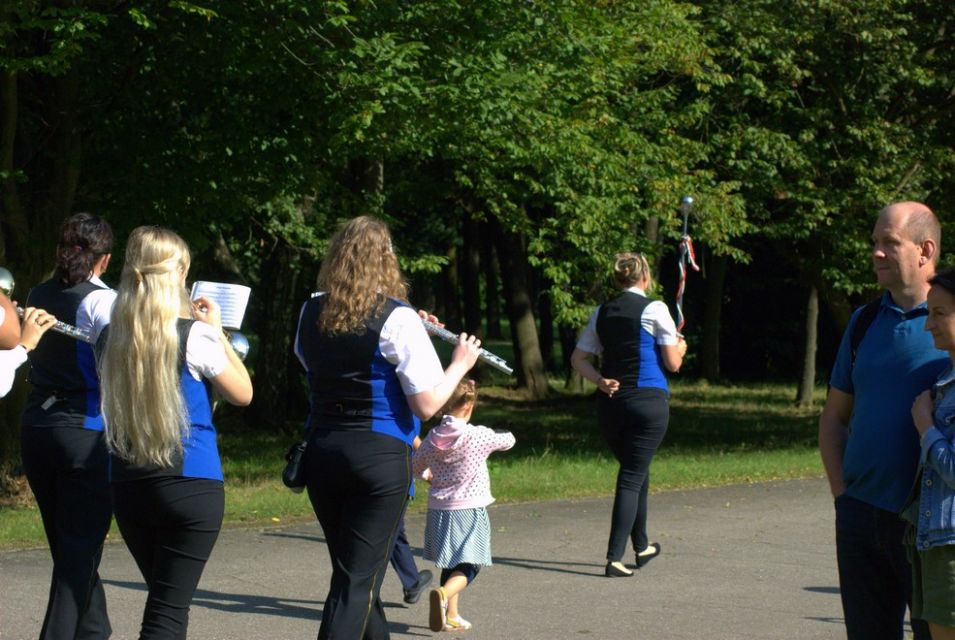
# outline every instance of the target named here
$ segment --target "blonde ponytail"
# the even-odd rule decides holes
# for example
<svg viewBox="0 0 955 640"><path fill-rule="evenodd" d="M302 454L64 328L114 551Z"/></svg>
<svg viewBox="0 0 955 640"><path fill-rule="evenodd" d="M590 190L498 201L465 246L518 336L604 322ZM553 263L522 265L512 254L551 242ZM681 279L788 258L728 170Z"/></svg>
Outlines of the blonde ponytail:
<svg viewBox="0 0 955 640"><path fill-rule="evenodd" d="M613 273L614 281L619 288L628 288L638 285L646 276L647 282L646 288L649 292L653 285L652 275L650 271L649 263L643 254L638 252L628 252L615 254Z"/></svg>

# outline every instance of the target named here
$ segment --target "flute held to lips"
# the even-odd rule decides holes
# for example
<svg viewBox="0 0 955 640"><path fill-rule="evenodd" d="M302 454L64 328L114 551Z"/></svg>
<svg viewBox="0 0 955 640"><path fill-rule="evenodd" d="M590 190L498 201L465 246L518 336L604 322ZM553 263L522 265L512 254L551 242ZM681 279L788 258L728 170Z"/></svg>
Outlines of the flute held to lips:
<svg viewBox="0 0 955 640"><path fill-rule="evenodd" d="M421 319L427 332L431 335L439 338L451 344L458 344L458 335L427 320ZM513 374L513 369L507 365L506 361L499 357L482 348L479 353L478 358L497 369L509 375Z"/></svg>

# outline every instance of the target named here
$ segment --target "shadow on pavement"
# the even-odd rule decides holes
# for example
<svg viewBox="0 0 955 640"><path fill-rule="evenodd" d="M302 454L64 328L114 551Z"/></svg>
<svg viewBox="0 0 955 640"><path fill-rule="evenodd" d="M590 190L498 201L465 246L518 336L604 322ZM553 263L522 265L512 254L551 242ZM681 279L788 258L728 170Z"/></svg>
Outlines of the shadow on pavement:
<svg viewBox="0 0 955 640"><path fill-rule="evenodd" d="M305 619L319 621L324 601L300 600L253 595L217 592L200 589L196 591L191 606L232 613L248 613ZM145 592L146 588L144 583L112 580L103 580L103 583L115 587Z"/></svg>
<svg viewBox="0 0 955 640"><path fill-rule="evenodd" d="M562 561L549 561L502 557L495 556L492 562L496 565L504 565L534 570L585 576L603 576L604 564L596 565L589 563L577 563ZM593 568L593 570L583 571L577 571L565 568L563 567L574 566Z"/></svg>

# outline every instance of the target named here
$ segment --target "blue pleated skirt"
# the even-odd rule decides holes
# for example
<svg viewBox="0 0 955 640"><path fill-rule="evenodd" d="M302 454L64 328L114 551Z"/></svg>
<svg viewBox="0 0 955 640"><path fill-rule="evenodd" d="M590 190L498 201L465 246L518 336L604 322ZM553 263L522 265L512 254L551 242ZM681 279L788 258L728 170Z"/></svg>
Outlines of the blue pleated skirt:
<svg viewBox="0 0 955 640"><path fill-rule="evenodd" d="M480 508L453 510L439 510L429 509L426 525L423 557L434 562L438 568L449 569L463 563L485 566L492 566L490 538L490 524L486 509Z"/></svg>

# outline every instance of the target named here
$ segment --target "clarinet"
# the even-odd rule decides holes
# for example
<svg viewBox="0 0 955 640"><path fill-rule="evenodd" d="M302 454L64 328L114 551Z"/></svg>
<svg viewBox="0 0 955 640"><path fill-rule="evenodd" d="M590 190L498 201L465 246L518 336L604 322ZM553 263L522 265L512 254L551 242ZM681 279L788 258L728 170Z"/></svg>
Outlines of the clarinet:
<svg viewBox="0 0 955 640"><path fill-rule="evenodd" d="M49 329L89 344L93 342L89 334L75 326L57 320L56 323ZM18 317L23 318L24 314L24 310L17 304L15 307Z"/></svg>
<svg viewBox="0 0 955 640"><path fill-rule="evenodd" d="M431 335L439 338L451 344L458 344L458 335L433 323L423 319L421 320L424 325L427 332ZM513 374L513 369L507 365L506 361L483 348L479 351L478 358L495 368L509 375Z"/></svg>

